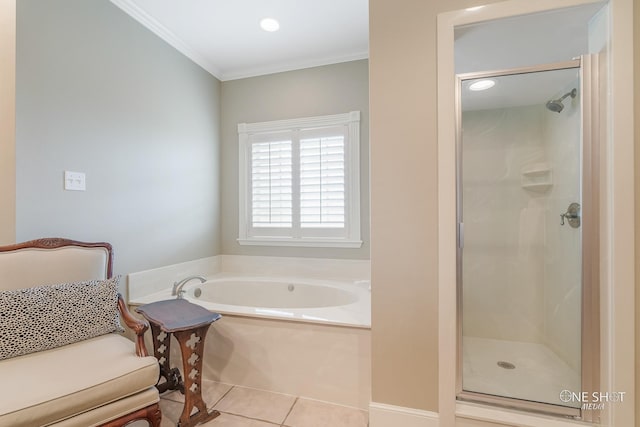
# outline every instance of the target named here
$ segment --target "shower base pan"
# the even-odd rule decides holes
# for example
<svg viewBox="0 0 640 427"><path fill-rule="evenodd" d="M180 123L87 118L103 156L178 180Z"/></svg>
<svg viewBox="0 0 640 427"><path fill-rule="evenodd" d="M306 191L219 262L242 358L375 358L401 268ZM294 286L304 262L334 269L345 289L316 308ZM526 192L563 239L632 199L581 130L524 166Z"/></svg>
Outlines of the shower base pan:
<svg viewBox="0 0 640 427"><path fill-rule="evenodd" d="M579 403L566 403L561 401L560 395L563 390L579 393L581 389L580 375L550 349L543 344L472 337L463 337L463 390L491 395L566 406L579 407Z"/></svg>

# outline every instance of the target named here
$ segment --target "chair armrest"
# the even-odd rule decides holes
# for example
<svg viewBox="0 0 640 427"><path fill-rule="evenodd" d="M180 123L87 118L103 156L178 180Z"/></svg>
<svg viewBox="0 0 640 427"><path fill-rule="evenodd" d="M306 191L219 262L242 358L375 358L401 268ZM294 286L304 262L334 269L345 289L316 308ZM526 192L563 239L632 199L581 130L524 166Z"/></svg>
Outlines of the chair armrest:
<svg viewBox="0 0 640 427"><path fill-rule="evenodd" d="M144 333L149 327L149 323L145 320L134 317L128 309L121 294L118 294L118 307L123 320L128 327L133 330L137 337L136 340L136 354L140 357L149 356L144 342Z"/></svg>

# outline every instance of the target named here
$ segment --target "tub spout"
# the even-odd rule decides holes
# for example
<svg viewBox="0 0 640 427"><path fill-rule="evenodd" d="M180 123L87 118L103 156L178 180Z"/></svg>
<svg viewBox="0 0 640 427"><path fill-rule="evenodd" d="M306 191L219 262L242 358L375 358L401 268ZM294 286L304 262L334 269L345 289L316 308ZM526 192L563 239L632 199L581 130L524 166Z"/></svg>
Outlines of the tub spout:
<svg viewBox="0 0 640 427"><path fill-rule="evenodd" d="M192 280L197 279L202 283L206 282L207 279L201 276L189 276L177 282L174 282L172 289L172 296L176 296L178 299L182 299L185 292L183 288L186 283Z"/></svg>

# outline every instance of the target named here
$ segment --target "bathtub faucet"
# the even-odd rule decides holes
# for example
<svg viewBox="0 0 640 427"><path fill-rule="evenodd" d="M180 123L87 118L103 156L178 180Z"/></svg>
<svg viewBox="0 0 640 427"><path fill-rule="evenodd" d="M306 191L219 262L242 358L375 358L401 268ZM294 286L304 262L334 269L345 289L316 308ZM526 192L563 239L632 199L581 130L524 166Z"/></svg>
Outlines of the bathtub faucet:
<svg viewBox="0 0 640 427"><path fill-rule="evenodd" d="M202 283L206 282L207 279L201 276L189 276L177 282L174 282L172 289L172 296L177 296L177 299L182 299L183 295L186 291L182 289L186 283L194 279L198 279Z"/></svg>

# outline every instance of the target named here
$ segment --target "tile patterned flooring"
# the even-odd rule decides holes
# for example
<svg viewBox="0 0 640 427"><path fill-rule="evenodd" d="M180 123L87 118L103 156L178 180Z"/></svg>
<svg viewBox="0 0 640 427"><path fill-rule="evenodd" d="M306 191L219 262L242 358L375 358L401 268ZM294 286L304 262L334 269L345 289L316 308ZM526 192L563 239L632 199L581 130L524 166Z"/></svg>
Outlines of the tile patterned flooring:
<svg viewBox="0 0 640 427"><path fill-rule="evenodd" d="M341 406L294 396L203 380L203 398L209 409L215 409L221 412L220 416L213 420L199 425L203 427L368 427L368 412L355 408ZM161 427L175 427L182 410L184 399L178 390L161 396L160 404L163 416ZM130 425L132 427L147 427L145 422L137 422Z"/></svg>

